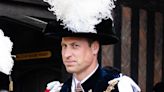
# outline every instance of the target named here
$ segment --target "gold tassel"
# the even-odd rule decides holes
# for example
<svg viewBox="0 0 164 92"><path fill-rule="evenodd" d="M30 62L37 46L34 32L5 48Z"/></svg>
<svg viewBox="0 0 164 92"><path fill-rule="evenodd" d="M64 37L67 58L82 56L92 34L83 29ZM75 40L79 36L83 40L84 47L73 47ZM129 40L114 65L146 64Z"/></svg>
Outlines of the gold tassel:
<svg viewBox="0 0 164 92"><path fill-rule="evenodd" d="M9 82L10 80L9 87L9 92L13 92L13 82L11 76L9 76Z"/></svg>

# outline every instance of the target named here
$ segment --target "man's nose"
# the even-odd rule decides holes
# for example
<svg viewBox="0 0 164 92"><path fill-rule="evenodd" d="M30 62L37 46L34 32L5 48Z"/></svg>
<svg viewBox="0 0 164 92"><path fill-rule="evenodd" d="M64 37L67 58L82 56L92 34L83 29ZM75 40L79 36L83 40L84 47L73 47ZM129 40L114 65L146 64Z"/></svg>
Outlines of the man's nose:
<svg viewBox="0 0 164 92"><path fill-rule="evenodd" d="M63 55L65 58L69 58L72 54L70 53L72 53L70 49L68 48L66 48L65 50L64 48Z"/></svg>

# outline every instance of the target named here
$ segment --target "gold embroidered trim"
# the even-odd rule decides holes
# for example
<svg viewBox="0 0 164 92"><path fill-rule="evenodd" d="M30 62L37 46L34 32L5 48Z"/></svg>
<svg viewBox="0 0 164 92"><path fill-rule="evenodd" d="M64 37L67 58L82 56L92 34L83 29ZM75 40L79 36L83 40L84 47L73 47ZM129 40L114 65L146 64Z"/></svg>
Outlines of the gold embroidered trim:
<svg viewBox="0 0 164 92"><path fill-rule="evenodd" d="M104 92L110 92L115 89L114 87L118 82L119 80L112 79L114 80L110 80L109 83L108 81L109 85L107 88Z"/></svg>

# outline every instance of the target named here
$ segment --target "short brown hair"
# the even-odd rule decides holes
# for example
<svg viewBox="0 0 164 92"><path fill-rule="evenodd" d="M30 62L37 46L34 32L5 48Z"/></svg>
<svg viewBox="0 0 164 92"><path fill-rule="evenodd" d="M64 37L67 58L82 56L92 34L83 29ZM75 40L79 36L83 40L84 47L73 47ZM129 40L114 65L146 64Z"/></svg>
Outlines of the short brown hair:
<svg viewBox="0 0 164 92"><path fill-rule="evenodd" d="M93 42L98 41L99 42L97 39L85 38L88 42L89 44L89 46L91 46Z"/></svg>

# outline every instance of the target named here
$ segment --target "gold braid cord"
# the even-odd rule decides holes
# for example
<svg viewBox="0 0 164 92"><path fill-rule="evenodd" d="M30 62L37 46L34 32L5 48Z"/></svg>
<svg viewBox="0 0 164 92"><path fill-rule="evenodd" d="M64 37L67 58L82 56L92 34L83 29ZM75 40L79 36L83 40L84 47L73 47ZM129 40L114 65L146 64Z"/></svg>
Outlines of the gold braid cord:
<svg viewBox="0 0 164 92"><path fill-rule="evenodd" d="M107 88L104 92L110 92L115 89L114 86L120 81L118 80L112 79L114 80L111 80L108 82L109 84ZM87 92L92 92L92 89L91 89Z"/></svg>
<svg viewBox="0 0 164 92"><path fill-rule="evenodd" d="M118 82L119 80L112 79L114 80L110 80L109 83L108 81L109 85L107 88L104 92L110 92L115 89L114 87Z"/></svg>

